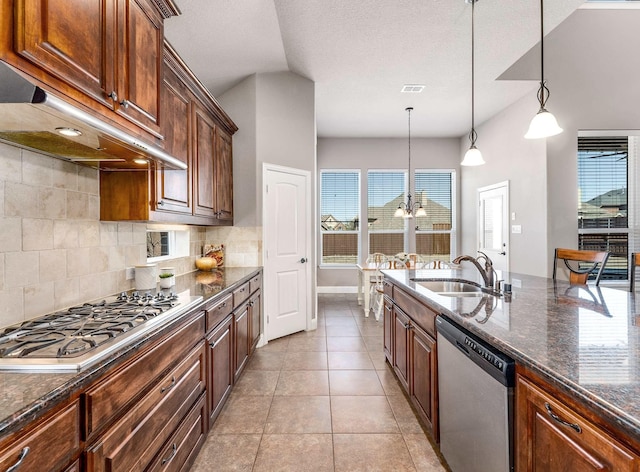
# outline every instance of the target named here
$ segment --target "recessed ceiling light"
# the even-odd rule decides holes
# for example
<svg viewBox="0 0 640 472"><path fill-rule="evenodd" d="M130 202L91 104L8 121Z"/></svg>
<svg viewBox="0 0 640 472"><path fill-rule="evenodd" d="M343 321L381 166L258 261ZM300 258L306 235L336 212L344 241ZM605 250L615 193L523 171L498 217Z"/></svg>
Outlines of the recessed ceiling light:
<svg viewBox="0 0 640 472"><path fill-rule="evenodd" d="M82 134L83 133L79 130L73 128L67 127L58 127L54 129L59 133L59 134L70 137L74 137L81 136Z"/></svg>
<svg viewBox="0 0 640 472"><path fill-rule="evenodd" d="M146 165L148 164L148 160L140 158L137 158L132 161L137 164Z"/></svg>
<svg viewBox="0 0 640 472"><path fill-rule="evenodd" d="M424 90L425 86L426 85L414 84L404 84L401 90L402 93L420 93Z"/></svg>

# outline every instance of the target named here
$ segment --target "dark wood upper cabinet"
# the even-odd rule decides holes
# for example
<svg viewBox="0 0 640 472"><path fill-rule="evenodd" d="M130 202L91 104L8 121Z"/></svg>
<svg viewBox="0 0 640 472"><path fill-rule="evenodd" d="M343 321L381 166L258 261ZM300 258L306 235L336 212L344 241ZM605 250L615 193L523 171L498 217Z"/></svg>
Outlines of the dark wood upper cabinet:
<svg viewBox="0 0 640 472"><path fill-rule="evenodd" d="M49 75L76 89L80 94L69 94L81 102L83 97L88 97L120 115L145 132L156 137L161 138L159 121L162 79L163 23L162 10L154 0L100 0L89 2L82 0L15 0L15 18L14 23L15 53L35 65ZM20 68L35 73L27 66L17 64Z"/></svg>
<svg viewBox="0 0 640 472"><path fill-rule="evenodd" d="M218 219L223 220L233 221L233 203L232 140L231 136L218 126L215 135L214 177L215 199L215 214Z"/></svg>
<svg viewBox="0 0 640 472"><path fill-rule="evenodd" d="M215 123L206 111L198 102L194 102L193 111L193 135L192 140L193 144L194 170L195 179L194 183L195 191L194 199L195 197L194 213L195 215L215 217L216 207L214 188L214 145Z"/></svg>

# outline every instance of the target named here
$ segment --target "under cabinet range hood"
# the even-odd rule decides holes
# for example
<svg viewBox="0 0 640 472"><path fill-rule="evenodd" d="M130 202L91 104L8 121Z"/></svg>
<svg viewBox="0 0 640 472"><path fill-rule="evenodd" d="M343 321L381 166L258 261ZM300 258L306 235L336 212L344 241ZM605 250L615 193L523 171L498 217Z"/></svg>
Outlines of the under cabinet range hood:
<svg viewBox="0 0 640 472"><path fill-rule="evenodd" d="M150 160L161 166L174 169L187 169L186 164L156 146L145 142L76 107L32 84L4 62L0 61L0 140L25 148L36 150L57 158L102 169L137 169L146 170L146 163Z"/></svg>

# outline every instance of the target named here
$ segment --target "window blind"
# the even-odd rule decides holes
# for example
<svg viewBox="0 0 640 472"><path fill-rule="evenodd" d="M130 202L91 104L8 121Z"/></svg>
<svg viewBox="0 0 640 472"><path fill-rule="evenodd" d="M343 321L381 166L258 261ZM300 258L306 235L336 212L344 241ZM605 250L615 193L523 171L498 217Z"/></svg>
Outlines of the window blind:
<svg viewBox="0 0 640 472"><path fill-rule="evenodd" d="M357 264L359 250L360 212L360 171L342 170L338 171L322 170L320 186L320 224L322 236L321 240L322 250L322 264Z"/></svg>
<svg viewBox="0 0 640 472"><path fill-rule="evenodd" d="M405 219L393 216L400 203L406 200L405 186L406 182L406 171L369 171L367 176L368 182L368 200L367 209L369 240L369 254L378 252L390 255L394 255L400 252L405 252Z"/></svg>

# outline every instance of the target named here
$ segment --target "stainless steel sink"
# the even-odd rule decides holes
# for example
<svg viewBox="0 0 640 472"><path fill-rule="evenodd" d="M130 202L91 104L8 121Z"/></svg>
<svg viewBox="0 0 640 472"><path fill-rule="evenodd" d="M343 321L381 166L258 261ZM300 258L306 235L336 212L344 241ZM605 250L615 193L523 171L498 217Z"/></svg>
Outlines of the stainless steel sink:
<svg viewBox="0 0 640 472"><path fill-rule="evenodd" d="M415 283L439 295L454 297L481 297L484 293L480 286L469 282L459 281L421 279L416 278L411 280Z"/></svg>

